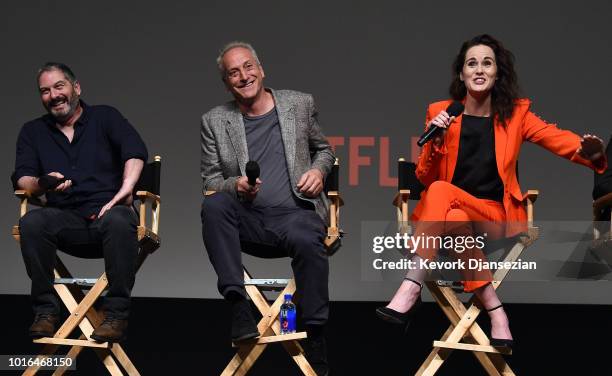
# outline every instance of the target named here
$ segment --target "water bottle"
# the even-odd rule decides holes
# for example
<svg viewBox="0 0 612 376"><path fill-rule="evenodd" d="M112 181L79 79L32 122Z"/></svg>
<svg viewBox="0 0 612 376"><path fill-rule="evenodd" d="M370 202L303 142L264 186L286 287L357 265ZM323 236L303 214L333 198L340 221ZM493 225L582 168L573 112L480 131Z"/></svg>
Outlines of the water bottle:
<svg viewBox="0 0 612 376"><path fill-rule="evenodd" d="M284 302L280 308L280 320L281 334L288 334L296 332L296 308L295 304L291 300L293 295L289 294L284 294Z"/></svg>

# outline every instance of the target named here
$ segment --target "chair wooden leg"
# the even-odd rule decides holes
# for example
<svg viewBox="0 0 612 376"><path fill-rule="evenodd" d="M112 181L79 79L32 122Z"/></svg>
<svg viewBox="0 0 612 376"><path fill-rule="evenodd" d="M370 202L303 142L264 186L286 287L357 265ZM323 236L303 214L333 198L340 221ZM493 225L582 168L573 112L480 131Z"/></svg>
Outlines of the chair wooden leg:
<svg viewBox="0 0 612 376"><path fill-rule="evenodd" d="M66 357L72 359L73 363L84 348L81 346L72 346L66 355ZM66 372L68 367L58 367L51 376L61 376ZM82 333L79 338L81 340L85 340L86 336Z"/></svg>
<svg viewBox="0 0 612 376"><path fill-rule="evenodd" d="M286 287L283 289L271 306L257 286L249 285L245 286L247 293L262 315L262 318L258 324L258 331L262 333L262 337L275 336L280 335L280 325L278 315L279 315L280 307L283 303L285 294L293 294L296 289L294 280L290 280ZM246 374L266 348L268 344L254 342L240 345L237 352L222 373L222 376L241 376ZM281 343L285 349L296 363L304 375L309 376L317 376L304 355L303 349L297 340L284 340ZM245 271L245 281L251 278Z"/></svg>
<svg viewBox="0 0 612 376"><path fill-rule="evenodd" d="M474 322L481 310L473 304L467 309L450 288L437 286L434 282L425 282L428 288L443 311L451 323L441 340L444 342L458 343L464 337L466 342L481 345L489 345L489 340L487 336L477 323ZM494 353L487 353L476 351L471 351L489 375L512 375L514 374L501 355ZM430 354L418 370L417 375L434 375L453 351L448 348L434 347ZM498 282L494 287L500 286ZM461 329L456 328L461 325Z"/></svg>
<svg viewBox="0 0 612 376"><path fill-rule="evenodd" d="M107 349L102 349L94 348L94 350L99 359L101 360L105 367L108 371L110 375L115 376L123 376L123 372L119 366L113 358L110 351Z"/></svg>
<svg viewBox="0 0 612 376"><path fill-rule="evenodd" d="M293 359L300 369L305 376L317 376L314 370L306 358L303 350L300 345L298 341L287 341L281 343L285 349Z"/></svg>
<svg viewBox="0 0 612 376"><path fill-rule="evenodd" d="M240 345L237 352L222 373L223 376L236 375L245 375L268 345L264 344L258 345L254 343L246 343ZM271 307L263 295L256 286L246 285L247 292L262 315L262 319L258 322L258 331L264 336L275 334L271 327L275 320L282 303L276 304L282 297L282 293L277 299ZM284 292L290 293L292 286L287 285L283 291ZM276 311L271 310L274 306L279 306Z"/></svg>
<svg viewBox="0 0 612 376"><path fill-rule="evenodd" d="M292 279L286 287L285 287L271 306L269 304L259 289L255 286L249 285L245 286L246 291L262 315L262 318L258 324L258 331L264 336L278 334L271 328L278 316L283 300L284 294L293 294L295 291L295 284ZM241 364L237 367L235 375L243 375L248 372L258 358L263 352L268 345L260 345L250 344L242 347L246 347L247 351L242 360ZM248 276L245 272L245 277Z"/></svg>
<svg viewBox="0 0 612 376"><path fill-rule="evenodd" d="M43 360L52 355L59 349L59 345L45 345L37 357L37 359ZM31 376L35 375L38 371L40 367L34 366L30 366L23 372L22 376ZM37 362L35 363L39 363L41 362Z"/></svg>
<svg viewBox="0 0 612 376"><path fill-rule="evenodd" d="M490 347L490 340L486 334L475 321L482 310L472 303L467 309L450 288L439 286L434 282L430 281L425 283L436 301L451 323L440 342L459 346L462 339L468 344L476 344L480 350L485 346ZM473 354L489 375L501 375L508 376L515 374L505 361L500 353L477 351L471 350ZM452 352L452 348L434 347L417 372L417 375L434 375ZM504 261L516 261L524 249L533 243L538 236L538 229L532 226L529 230L530 236L524 241L516 243L507 254ZM492 284L493 288L497 289L508 274L509 269L499 269L494 274ZM463 346L463 350L468 347L473 350L474 346Z"/></svg>
<svg viewBox="0 0 612 376"><path fill-rule="evenodd" d="M108 284L105 273L92 288L82 301L75 306L71 307L68 307L71 312L70 317L63 323L54 336L54 338L66 338L87 316L87 312L92 308L94 303L101 295ZM57 286L56 290L64 302L70 302L72 306L76 301L66 286L60 285L55 285ZM86 333L86 335L90 335L92 333Z"/></svg>
<svg viewBox="0 0 612 376"><path fill-rule="evenodd" d="M266 349L267 345L263 344L264 345L251 345L241 346L241 351L243 347L244 349L241 355L241 362L237 367L233 375L237 376L241 376L246 375L251 368L262 353ZM263 336L274 335L273 329L267 329L263 334Z"/></svg>
<svg viewBox="0 0 612 376"><path fill-rule="evenodd" d="M123 349L118 343L114 343L110 350L116 359L126 372L130 376L140 376L140 374Z"/></svg>
<svg viewBox="0 0 612 376"><path fill-rule="evenodd" d="M55 289L63 303L70 312L70 316L62 325L51 339L66 339L78 326L82 334L79 340L87 340L93 332L94 328L102 323L103 315L93 307L94 302L99 298L108 284L105 273L102 275L86 295L78 286L54 285ZM140 376L138 371L120 345L116 343L107 348L93 348L111 375L124 375L123 369L129 376ZM58 258L55 273L56 278L73 278ZM76 345L71 347L67 355L74 359L79 355L84 347ZM59 347L56 343L44 346L42 354L50 355L56 352ZM38 371L38 367L29 367L23 375L33 375ZM63 375L67 369L58 367L53 375Z"/></svg>
<svg viewBox="0 0 612 376"><path fill-rule="evenodd" d="M435 370L439 369L443 363L448 357L453 350L445 348L434 347L426 359L422 364L415 374L416 376L431 375L435 374ZM454 328L455 327L451 325L447 330L442 337L442 340L446 341L448 337Z"/></svg>
<svg viewBox="0 0 612 376"><path fill-rule="evenodd" d="M232 376L236 375L237 370L243 363L249 354L257 348L257 346L250 347L244 346L240 346L237 351L237 352L232 358L224 370L222 371L221 376ZM263 347L262 345L259 351L263 352ZM258 357L261 354L257 354Z"/></svg>
<svg viewBox="0 0 612 376"><path fill-rule="evenodd" d="M110 347L110 352L115 356L116 360L123 368L128 375L133 376L140 376L140 374L123 349L120 344L116 343ZM90 337L93 331L103 320L103 315L92 306L87 312L86 317L79 325L80 328L86 337ZM73 288L75 289L70 289L73 297L84 299L84 294L79 288ZM73 306L76 301L69 302L64 300L65 306Z"/></svg>

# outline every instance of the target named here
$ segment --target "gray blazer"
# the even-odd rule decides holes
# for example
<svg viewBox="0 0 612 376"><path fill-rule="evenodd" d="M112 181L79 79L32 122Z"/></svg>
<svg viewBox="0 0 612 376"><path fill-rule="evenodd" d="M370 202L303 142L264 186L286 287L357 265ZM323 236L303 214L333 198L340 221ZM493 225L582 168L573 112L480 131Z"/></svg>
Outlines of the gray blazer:
<svg viewBox="0 0 612 376"><path fill-rule="evenodd" d="M313 199L307 198L296 190L297 183L302 174L312 168L318 168L326 178L336 160L331 148L322 132L317 119L318 114L312 95L288 90L273 90L269 89L273 95L279 120L292 191L297 198L314 203L317 214L327 223L328 219L328 202L324 193ZM204 191L210 190L226 192L238 198L235 187L237 178L245 175L245 166L249 160L243 118L235 100L212 109L202 116L201 135L201 173Z"/></svg>

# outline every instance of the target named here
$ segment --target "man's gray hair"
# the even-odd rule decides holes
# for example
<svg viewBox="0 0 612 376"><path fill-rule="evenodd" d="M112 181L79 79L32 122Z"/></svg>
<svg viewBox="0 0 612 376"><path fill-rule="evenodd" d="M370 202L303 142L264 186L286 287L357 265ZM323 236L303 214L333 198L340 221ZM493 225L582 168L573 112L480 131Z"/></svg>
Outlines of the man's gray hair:
<svg viewBox="0 0 612 376"><path fill-rule="evenodd" d="M70 83L74 85L77 80L76 76L71 69L65 64L57 62L47 62L41 66L38 71L36 77L37 81L37 85L39 84L39 80L41 75L46 72L54 71L56 70L62 72L66 78Z"/></svg>
<svg viewBox="0 0 612 376"><path fill-rule="evenodd" d="M216 60L220 75L225 80L225 68L223 64L223 58L226 53L230 50L234 48L244 48L250 51L254 57L258 65L261 65L259 59L255 50L252 45L246 42L240 41L233 41L226 44L220 51L218 56Z"/></svg>

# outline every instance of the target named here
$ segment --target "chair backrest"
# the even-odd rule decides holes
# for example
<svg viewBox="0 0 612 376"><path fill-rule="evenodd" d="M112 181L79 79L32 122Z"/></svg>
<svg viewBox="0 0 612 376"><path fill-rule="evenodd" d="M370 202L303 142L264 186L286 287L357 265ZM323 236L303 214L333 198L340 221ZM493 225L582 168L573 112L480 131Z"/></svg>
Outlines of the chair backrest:
<svg viewBox="0 0 612 376"><path fill-rule="evenodd" d="M161 157L155 155L154 160L155 161L145 164L139 180L135 186L134 192L134 196L137 191L147 191L152 193L156 195L160 195L160 187L161 165Z"/></svg>
<svg viewBox="0 0 612 376"><path fill-rule="evenodd" d="M10 177L11 182L13 190L15 190L19 189L17 185L16 173L14 172L13 172Z"/></svg>
<svg viewBox="0 0 612 376"><path fill-rule="evenodd" d="M400 159L398 162L398 190L410 190L409 200L419 200L421 192L425 189L424 185L420 182L416 176L416 163L410 162Z"/></svg>
<svg viewBox="0 0 612 376"><path fill-rule="evenodd" d="M325 181L324 191L330 202L330 222L327 228L327 235L325 243L325 247L328 256L335 254L340 248L342 244L341 240L345 233L339 228L339 209L343 204L343 202L339 195L339 162L337 158L332 168ZM330 241L331 238L334 241Z"/></svg>
<svg viewBox="0 0 612 376"><path fill-rule="evenodd" d="M335 163L332 168L325 181L324 191L326 193L334 191L339 191L339 164Z"/></svg>

